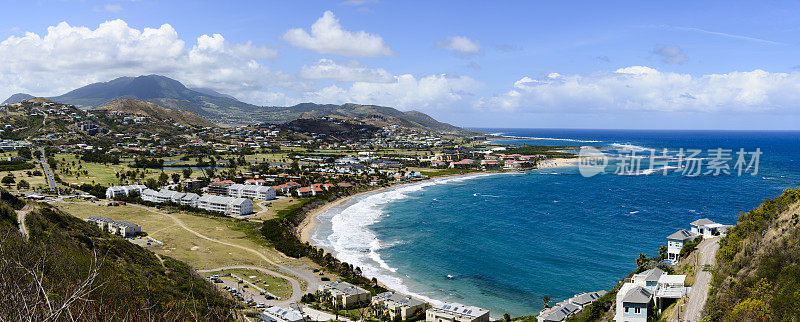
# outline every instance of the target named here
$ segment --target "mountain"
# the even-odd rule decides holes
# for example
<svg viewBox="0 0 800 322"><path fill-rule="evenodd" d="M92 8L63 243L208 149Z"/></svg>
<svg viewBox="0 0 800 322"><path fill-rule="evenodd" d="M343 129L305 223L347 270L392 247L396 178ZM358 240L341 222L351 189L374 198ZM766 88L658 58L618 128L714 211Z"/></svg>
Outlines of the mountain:
<svg viewBox="0 0 800 322"><path fill-rule="evenodd" d="M167 108L188 110L196 114L209 119L222 118L226 114L237 111L246 111L257 109L258 106L241 102L233 98L219 94L215 95L206 94L187 88L181 83L173 79L158 75L148 75L135 77L122 77L106 82L90 84L53 98L53 100L86 108L98 107L117 99L127 98L153 102Z"/></svg>
<svg viewBox="0 0 800 322"><path fill-rule="evenodd" d="M151 102L147 102L135 99L117 99L93 110L102 110L114 112L121 112L129 114L140 114L160 120L171 120L179 124L204 127L214 127L213 123L189 111L174 109L168 109Z"/></svg>
<svg viewBox="0 0 800 322"><path fill-rule="evenodd" d="M31 99L35 98L35 96L29 94L23 93L16 93L18 94L14 94L7 99L1 105L14 104L18 103L24 100Z"/></svg>
<svg viewBox="0 0 800 322"><path fill-rule="evenodd" d="M191 88L191 90L207 95L217 97L221 97L225 98L236 99L234 96L220 93L210 88L202 88L199 87L195 88Z"/></svg>
<svg viewBox="0 0 800 322"><path fill-rule="evenodd" d="M178 81L164 76L156 75L146 75L135 77L122 77L106 82L90 84L51 99L57 102L75 105L84 109L98 108L118 99L132 99L154 103L168 109L188 111L217 124L247 124L257 122L284 123L303 118L313 118L325 116L342 116L361 119L373 126L397 125L446 133L476 133L449 124L440 122L422 112L414 111L403 112L393 108L373 105L364 105L348 103L344 105L304 103L289 107L259 106L242 102L231 96L206 88L188 88ZM33 97L25 94L16 94L6 101L20 100Z"/></svg>

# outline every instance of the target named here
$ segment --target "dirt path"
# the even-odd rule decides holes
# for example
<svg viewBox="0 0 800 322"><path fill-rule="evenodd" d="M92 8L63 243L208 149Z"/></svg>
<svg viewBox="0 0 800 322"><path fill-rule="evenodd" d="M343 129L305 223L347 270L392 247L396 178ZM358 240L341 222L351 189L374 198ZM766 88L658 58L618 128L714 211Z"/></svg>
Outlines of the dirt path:
<svg viewBox="0 0 800 322"><path fill-rule="evenodd" d="M285 273L294 276L289 276L275 271L253 266L252 268L260 270L273 276L283 278L289 281L292 287L292 296L281 302L299 302L304 293L302 287L298 281L298 277L306 281L308 290L317 290L319 283L315 276L309 271L296 269L283 265L277 263L271 260L262 253L254 249L208 237L192 229L186 225L178 218L167 213L159 212L143 206L134 204L129 205L147 210L154 213L168 217L177 225L189 232L202 239L224 245L241 249L251 253L257 256L265 262L276 267L281 271Z"/></svg>
<svg viewBox="0 0 800 322"><path fill-rule="evenodd" d="M19 229L22 234L27 241L29 237L29 234L27 228L25 224L25 218L28 213L34 209L35 208L31 205L27 204L21 209L22 210L16 211L17 215L17 219L19 224Z"/></svg>
<svg viewBox="0 0 800 322"><path fill-rule="evenodd" d="M688 295L688 302L686 306L686 312L684 316L684 321L694 322L699 321L702 317L702 313L706 303L708 296L711 278L711 272L702 270L705 265L714 265L717 251L719 247L719 238L705 239L698 247L698 251L699 257L695 281Z"/></svg>

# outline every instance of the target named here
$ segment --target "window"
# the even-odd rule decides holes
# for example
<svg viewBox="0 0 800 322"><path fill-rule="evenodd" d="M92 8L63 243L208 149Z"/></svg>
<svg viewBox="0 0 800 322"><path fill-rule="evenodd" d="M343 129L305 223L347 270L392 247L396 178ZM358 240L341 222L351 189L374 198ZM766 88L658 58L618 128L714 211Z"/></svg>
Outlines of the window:
<svg viewBox="0 0 800 322"><path fill-rule="evenodd" d="M641 309L640 307L636 307L635 310L635 314L637 314L641 313Z"/></svg>
<svg viewBox="0 0 800 322"><path fill-rule="evenodd" d="M629 313L629 307L625 307L624 310L625 313Z"/></svg>

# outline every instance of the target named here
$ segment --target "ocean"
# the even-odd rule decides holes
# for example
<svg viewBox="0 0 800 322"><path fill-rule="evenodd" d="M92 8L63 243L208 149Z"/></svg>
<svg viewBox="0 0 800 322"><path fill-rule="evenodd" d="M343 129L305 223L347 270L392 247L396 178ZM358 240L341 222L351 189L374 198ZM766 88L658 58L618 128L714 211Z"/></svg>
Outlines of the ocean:
<svg viewBox="0 0 800 322"><path fill-rule="evenodd" d="M392 288L433 302L451 301L490 309L494 318L506 313L516 316L536 314L542 307L542 297L550 296L554 303L580 292L607 290L635 268L635 258L640 252L655 256L660 245L665 245L667 236L697 219L706 218L725 224L735 224L738 213L750 210L767 198L779 195L784 189L800 185L800 131L669 131L541 129L477 129L516 138L502 143L571 146L594 146L611 156L624 156L631 151L646 155L650 149L670 151L669 160L675 160L677 149L701 149L707 163L711 158L706 152L720 148L732 150L731 174L687 176L676 170L664 176L660 171L638 172L633 175L607 173L589 177L581 176L578 167L551 168L511 174L487 174L439 179L397 187L356 197L330 209L318 217L319 223L312 233L312 242L333 252L340 259L360 267L366 276L375 277ZM747 152L761 151L758 173L746 172L739 176L734 167L740 147Z"/></svg>

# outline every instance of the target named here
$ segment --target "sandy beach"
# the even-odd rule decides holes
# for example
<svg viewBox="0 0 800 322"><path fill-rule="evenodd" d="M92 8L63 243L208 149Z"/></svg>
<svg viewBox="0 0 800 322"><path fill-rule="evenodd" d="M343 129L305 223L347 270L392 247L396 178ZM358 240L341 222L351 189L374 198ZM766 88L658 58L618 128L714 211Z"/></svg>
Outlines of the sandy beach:
<svg viewBox="0 0 800 322"><path fill-rule="evenodd" d="M382 187L362 192L342 198L336 200L325 204L310 211L304 219L298 226L299 238L303 243L310 242L311 234L318 222L317 217L329 209L339 205L351 198L369 193L377 192L402 185L419 183L419 181L414 182L409 182L391 185L388 187ZM539 169L562 167L575 165L579 160L575 158L557 158L548 160L539 164ZM503 173L509 171L489 171L485 172L476 172L461 174L437 176L429 179L432 180L451 177L466 176L479 174L498 173Z"/></svg>

